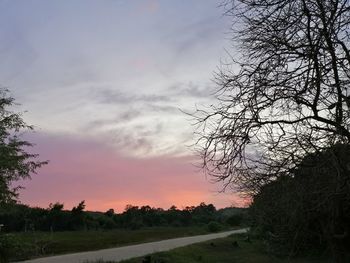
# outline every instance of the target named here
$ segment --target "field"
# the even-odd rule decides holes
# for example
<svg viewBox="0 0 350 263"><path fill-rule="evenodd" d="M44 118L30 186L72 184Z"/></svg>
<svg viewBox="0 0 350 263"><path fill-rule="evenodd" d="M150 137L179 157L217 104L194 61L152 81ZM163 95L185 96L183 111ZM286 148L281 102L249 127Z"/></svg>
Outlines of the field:
<svg viewBox="0 0 350 263"><path fill-rule="evenodd" d="M249 242L244 241L244 235L234 235L229 237L192 245L172 250L168 252L162 252L151 255L151 262L154 263L233 263L231 262L238 263L329 263L330 261L318 258L304 258L284 259L271 256L267 254L263 242L256 240ZM125 263L142 263L143 258L130 259L122 262ZM238 246L235 245L237 241Z"/></svg>
<svg viewBox="0 0 350 263"><path fill-rule="evenodd" d="M101 249L154 241L178 237L205 234L209 231L204 227L155 227L151 228L146 228L138 230L123 230L93 231L83 231L47 232L43 232L13 233L9 235L19 244L18 251L13 250L11 258L14 260L34 257L38 256L60 254Z"/></svg>
<svg viewBox="0 0 350 263"><path fill-rule="evenodd" d="M77 231L57 232L51 233L43 232L21 233L11 234L20 243L22 248L27 248L26 253L16 253L16 257L12 257L12 260L17 260L39 256L94 250L100 249L161 240L171 238L209 233L207 229L203 227L158 227L156 228L147 228L133 231L127 230L95 231ZM232 235L230 237L209 241L175 249L167 252L156 253L149 256L148 260L144 261L145 257L122 261L124 263L139 263L143 262L156 263L213 263L217 262L222 263L290 263L330 263L325 259L312 257L308 258L294 258L292 259L280 258L269 255L264 244L261 240L252 240L249 242L245 240L245 235ZM90 263L115 263L113 262L104 262L88 262ZM36 246L33 250L33 245Z"/></svg>

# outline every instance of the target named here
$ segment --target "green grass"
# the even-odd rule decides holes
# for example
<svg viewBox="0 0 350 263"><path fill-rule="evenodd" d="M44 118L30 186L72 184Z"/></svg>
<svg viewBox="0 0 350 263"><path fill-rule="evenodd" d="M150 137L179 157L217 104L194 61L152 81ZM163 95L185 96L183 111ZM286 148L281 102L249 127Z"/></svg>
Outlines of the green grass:
<svg viewBox="0 0 350 263"><path fill-rule="evenodd" d="M271 256L266 253L264 247L263 242L256 240L254 240L250 243L244 241L244 235L235 235L227 238L218 239L211 241L196 244L172 250L168 252L164 252L156 253L151 255L152 263L232 263L330 263L326 260L317 258L306 258L284 259ZM141 263L143 258L136 258L131 260L121 261L124 263ZM233 244L237 240L239 247L235 247Z"/></svg>
<svg viewBox="0 0 350 263"><path fill-rule="evenodd" d="M62 254L67 253L87 251L122 246L132 244L143 243L178 237L205 234L209 231L204 227L154 227L152 228L146 228L138 230L121 230L95 231L76 231L56 232L52 233L48 232L16 233L11 234L17 241L20 244L32 246L26 253L26 258L31 258L37 256ZM13 259L16 259L16 253L14 253Z"/></svg>

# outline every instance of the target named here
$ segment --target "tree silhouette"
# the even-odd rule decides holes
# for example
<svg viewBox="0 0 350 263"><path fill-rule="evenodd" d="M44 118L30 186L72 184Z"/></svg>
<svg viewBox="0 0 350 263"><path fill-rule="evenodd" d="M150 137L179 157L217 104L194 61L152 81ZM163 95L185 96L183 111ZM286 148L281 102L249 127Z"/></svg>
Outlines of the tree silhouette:
<svg viewBox="0 0 350 263"><path fill-rule="evenodd" d="M32 173L35 173L36 169L48 163L37 160L38 155L27 152L28 147L32 147L34 145L25 140L20 139L19 133L24 130L32 130L33 128L24 122L20 113L16 113L9 110L14 104L14 99L8 96L8 91L0 88L0 204L12 201L17 197L19 187L13 187L12 183L20 179L29 178Z"/></svg>
<svg viewBox="0 0 350 263"><path fill-rule="evenodd" d="M307 253L311 250L316 251L327 251L333 254L334 261L342 263L350 261L350 254L349 250L350 242L349 232L350 228L350 186L349 182L350 174L350 145L339 144L331 147L324 151L308 155L293 172L293 176L282 177L264 186L256 196L250 210L255 222L263 233L264 237L269 244L272 251L281 254L285 253L292 255L303 253Z"/></svg>
<svg viewBox="0 0 350 263"><path fill-rule="evenodd" d="M230 186L240 193L256 194L262 186L286 174L302 161L304 157L313 152L319 152L336 143L350 143L350 93L348 89L350 82L350 52L349 47L350 3L345 0L332 1L312 0L266 0L262 1L252 0L238 0L225 2L226 13L233 18L233 42L240 54L238 58L232 56L227 62L223 63L216 75L217 88L217 103L206 109L198 109L194 115L198 127L196 132L198 137L197 146L203 161L203 168L214 180L224 182L225 187Z"/></svg>

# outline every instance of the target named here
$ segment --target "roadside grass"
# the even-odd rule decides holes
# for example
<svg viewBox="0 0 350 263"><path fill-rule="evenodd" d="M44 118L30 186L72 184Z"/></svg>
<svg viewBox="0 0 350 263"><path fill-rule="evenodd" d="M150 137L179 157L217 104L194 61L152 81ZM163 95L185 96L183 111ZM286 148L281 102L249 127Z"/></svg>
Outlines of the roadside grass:
<svg viewBox="0 0 350 263"><path fill-rule="evenodd" d="M159 227L145 228L137 230L130 230L118 229L102 231L83 231L47 232L43 232L11 233L10 235L17 240L15 241L23 247L28 247L27 251L20 253L22 258L18 258L18 253L14 252L11 256L11 260L21 260L41 256L45 256L69 253L96 250L133 244L156 241L172 238L197 235L205 234L209 233L206 227L192 227Z"/></svg>
<svg viewBox="0 0 350 263"><path fill-rule="evenodd" d="M327 263L332 262L321 258L280 258L269 255L266 253L263 242L258 240L253 240L251 243L244 241L245 235L237 235L237 234L226 238L218 239L175 249L167 252L161 252L150 255L150 257L144 257L121 261L121 263L139 263L143 262L156 263L233 263L231 262L238 263ZM96 263L101 263L104 261L93 262ZM234 246L237 241L238 247Z"/></svg>

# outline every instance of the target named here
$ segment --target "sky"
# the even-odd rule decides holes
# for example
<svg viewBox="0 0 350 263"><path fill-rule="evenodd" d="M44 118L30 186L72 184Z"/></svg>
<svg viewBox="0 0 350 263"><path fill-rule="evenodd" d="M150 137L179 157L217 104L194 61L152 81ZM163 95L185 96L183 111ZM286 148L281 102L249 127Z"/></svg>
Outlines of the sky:
<svg viewBox="0 0 350 263"><path fill-rule="evenodd" d="M181 208L190 205L197 205L201 202L212 203L218 207L229 206L240 202L236 195L219 193L221 185L212 183L196 165L199 161L192 148L194 127L190 117L184 113L215 103L213 74L231 47L229 31L231 24L229 17L223 16L224 9L219 6L222 0L63 0L57 1L35 0L0 0L0 82L2 87L8 88L18 104L14 110L24 112L23 117L28 124L34 125L35 133L23 135L36 145L34 149L41 159L51 161L28 181L21 182L25 187L20 193L20 201L33 206L47 207L51 203L61 201L68 209L85 199L88 210L106 210L110 208L122 211L127 204L168 208L173 204Z"/></svg>

